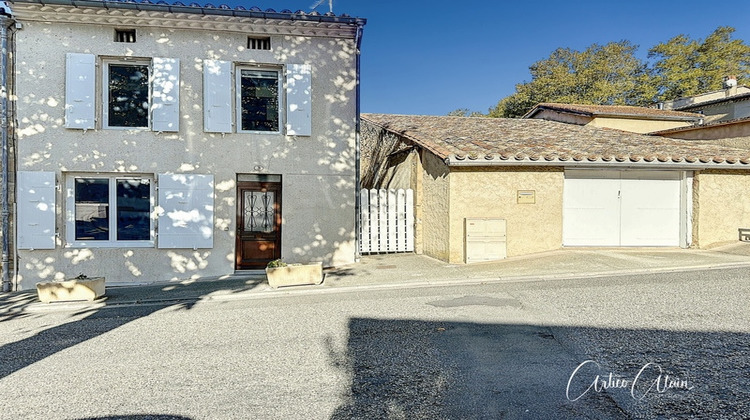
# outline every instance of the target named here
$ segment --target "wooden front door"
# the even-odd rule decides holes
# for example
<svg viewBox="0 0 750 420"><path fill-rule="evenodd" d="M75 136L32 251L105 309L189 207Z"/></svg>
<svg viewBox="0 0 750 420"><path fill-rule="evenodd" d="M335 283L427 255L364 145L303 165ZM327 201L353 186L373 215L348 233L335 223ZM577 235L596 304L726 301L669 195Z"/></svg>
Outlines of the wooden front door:
<svg viewBox="0 0 750 420"><path fill-rule="evenodd" d="M237 194L237 225L236 258L235 269L239 270L248 269L260 269L265 267L270 260L281 258L281 183L264 181L250 182L238 181Z"/></svg>

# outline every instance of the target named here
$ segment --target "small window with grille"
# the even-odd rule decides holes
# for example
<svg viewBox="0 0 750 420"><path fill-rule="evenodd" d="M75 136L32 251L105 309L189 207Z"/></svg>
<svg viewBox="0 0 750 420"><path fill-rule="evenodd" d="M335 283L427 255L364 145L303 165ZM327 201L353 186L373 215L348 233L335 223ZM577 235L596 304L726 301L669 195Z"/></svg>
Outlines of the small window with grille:
<svg viewBox="0 0 750 420"><path fill-rule="evenodd" d="M131 43L136 43L136 29L115 29L115 37L114 42Z"/></svg>
<svg viewBox="0 0 750 420"><path fill-rule="evenodd" d="M270 37L248 37L247 48L255 50L271 50L271 42Z"/></svg>

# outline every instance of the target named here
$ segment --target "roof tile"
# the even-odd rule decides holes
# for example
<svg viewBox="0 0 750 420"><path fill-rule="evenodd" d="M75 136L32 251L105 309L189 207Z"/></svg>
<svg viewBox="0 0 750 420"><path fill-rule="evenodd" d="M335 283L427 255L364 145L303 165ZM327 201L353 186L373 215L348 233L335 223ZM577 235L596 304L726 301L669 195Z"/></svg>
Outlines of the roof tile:
<svg viewBox="0 0 750 420"><path fill-rule="evenodd" d="M665 110L654 108L650 108L633 106L615 105L597 105L575 104L553 103L541 103L526 114L527 116L534 113L537 109L545 109L583 114L590 116L608 115L623 116L658 117L662 117L667 118L672 117L691 118L697 120L703 118L703 114L681 111Z"/></svg>
<svg viewBox="0 0 750 420"><path fill-rule="evenodd" d="M639 134L612 129L576 125L537 119L514 119L380 114L362 114L363 119L404 137L444 159L471 160L478 164L486 164L494 160L526 162L543 160L548 162L585 161L623 162L628 163L650 162L654 164L675 162L734 165L750 165L750 150L724 146L710 140L684 140Z"/></svg>

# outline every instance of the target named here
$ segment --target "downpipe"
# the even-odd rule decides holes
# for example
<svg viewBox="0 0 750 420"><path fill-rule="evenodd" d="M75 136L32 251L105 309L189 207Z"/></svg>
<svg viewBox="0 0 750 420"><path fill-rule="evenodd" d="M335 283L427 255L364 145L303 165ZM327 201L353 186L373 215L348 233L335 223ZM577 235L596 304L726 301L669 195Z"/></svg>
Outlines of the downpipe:
<svg viewBox="0 0 750 420"><path fill-rule="evenodd" d="M0 235L2 235L2 292L10 292L12 288L9 276L9 256L10 252L9 231L10 208L9 199L9 145L8 132L9 134L8 85L8 27L14 23L7 4L2 4L0 12L0 121L1 150L0 163L2 167L2 184L0 188L0 210L1 222Z"/></svg>
<svg viewBox="0 0 750 420"><path fill-rule="evenodd" d="M360 82L361 62L360 58L361 54L361 43L365 21L360 19L357 22L357 28L355 38L356 51L355 62L356 79L355 92L356 121L355 122L355 262L361 261L360 242L360 211L361 207L360 196L361 187L360 148L360 134L361 126L360 121L361 115Z"/></svg>

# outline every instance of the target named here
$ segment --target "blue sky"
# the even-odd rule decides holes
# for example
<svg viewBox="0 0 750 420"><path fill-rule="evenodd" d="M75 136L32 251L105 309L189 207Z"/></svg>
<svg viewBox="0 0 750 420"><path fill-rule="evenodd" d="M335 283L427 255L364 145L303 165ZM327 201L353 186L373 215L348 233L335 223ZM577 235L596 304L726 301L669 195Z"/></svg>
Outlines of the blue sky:
<svg viewBox="0 0 750 420"><path fill-rule="evenodd" d="M719 26L731 26L737 29L733 36L750 44L750 1L740 0L727 2L686 0L680 1L651 0L593 1L482 1L334 0L333 13L366 18L362 49L362 112L378 113L444 115L460 107L485 113L501 99L513 93L515 85L531 79L528 68L534 62L547 57L555 48L564 47L581 50L594 43L602 44L625 39L639 46L639 58L645 59L649 48L682 33L694 39L703 39ZM316 0L272 0L216 1L236 6L309 11ZM322 13L328 12L328 0L315 9Z"/></svg>

